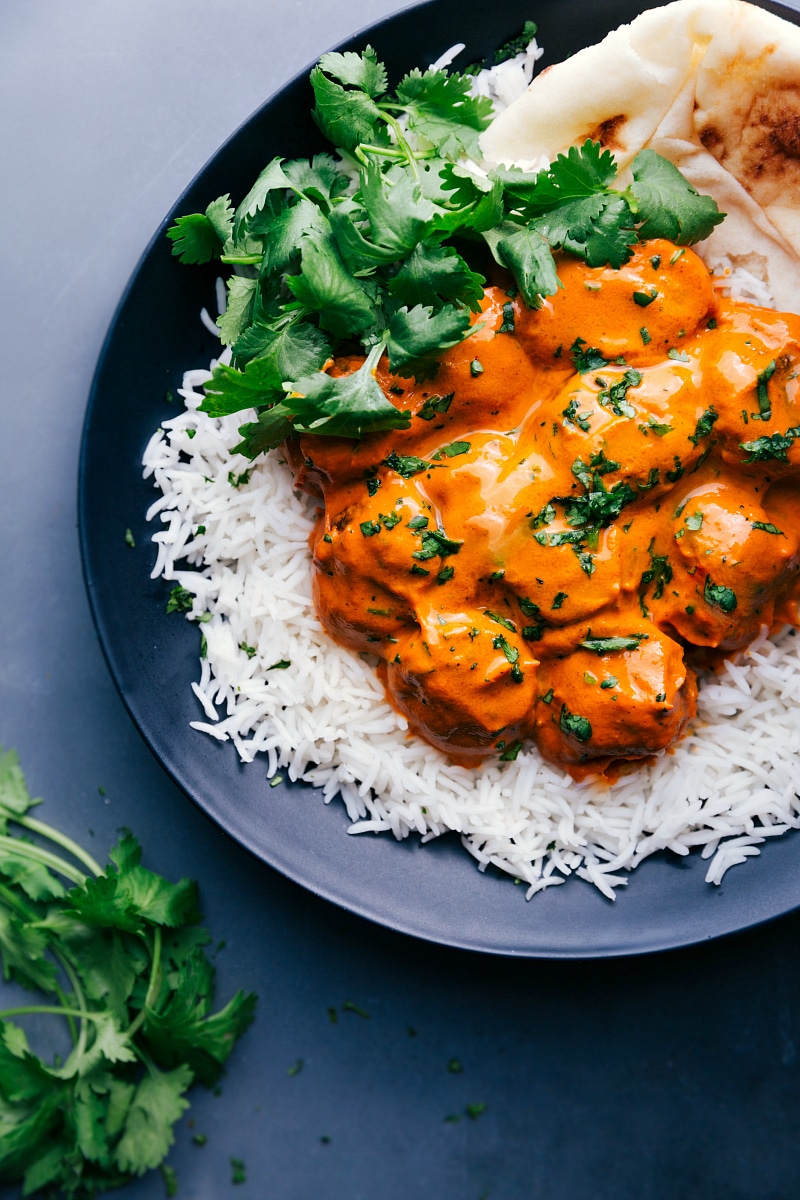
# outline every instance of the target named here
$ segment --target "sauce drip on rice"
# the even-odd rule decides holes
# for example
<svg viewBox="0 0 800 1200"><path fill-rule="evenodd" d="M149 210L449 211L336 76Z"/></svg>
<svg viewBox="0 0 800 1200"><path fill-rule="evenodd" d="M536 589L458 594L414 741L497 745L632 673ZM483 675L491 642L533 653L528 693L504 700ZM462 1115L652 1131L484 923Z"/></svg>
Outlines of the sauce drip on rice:
<svg viewBox="0 0 800 1200"><path fill-rule="evenodd" d="M486 289L478 331L443 357L435 377L423 384L390 375L383 359L377 377L389 400L414 414L409 429L352 440L305 435L289 449L299 484L325 500L314 535L315 597L321 622L340 643L377 656L388 695L418 733L460 763L478 762L492 753L513 757L523 740L532 737L545 757L579 774L606 769L613 760L645 758L675 742L694 713L697 690L692 665L747 645L764 625L798 620L800 549L800 317L716 298L706 267L692 251L661 240L641 244L623 269L591 268L571 257L558 262L563 290L533 311L502 281ZM356 370L363 357L337 358L334 374Z"/></svg>

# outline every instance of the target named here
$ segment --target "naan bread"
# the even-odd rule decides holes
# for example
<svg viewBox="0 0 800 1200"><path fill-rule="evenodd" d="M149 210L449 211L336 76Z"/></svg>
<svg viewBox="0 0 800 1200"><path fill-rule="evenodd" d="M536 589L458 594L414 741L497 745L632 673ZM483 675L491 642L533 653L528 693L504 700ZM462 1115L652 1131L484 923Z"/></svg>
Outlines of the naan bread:
<svg viewBox="0 0 800 1200"><path fill-rule="evenodd" d="M673 161L698 192L711 194L727 217L701 248L708 259L726 255L765 281L779 309L800 312L800 28L741 0L680 0L644 14L534 79L527 92L496 119L482 137L482 149L489 164L533 163L544 155L548 160L591 137L613 150L622 169L646 146Z"/></svg>

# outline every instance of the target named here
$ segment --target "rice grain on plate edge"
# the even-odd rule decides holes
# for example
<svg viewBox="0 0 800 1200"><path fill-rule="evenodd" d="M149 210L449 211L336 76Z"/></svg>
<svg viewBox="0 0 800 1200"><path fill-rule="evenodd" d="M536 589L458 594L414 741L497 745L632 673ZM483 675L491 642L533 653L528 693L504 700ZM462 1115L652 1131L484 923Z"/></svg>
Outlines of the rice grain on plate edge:
<svg viewBox="0 0 800 1200"><path fill-rule="evenodd" d="M213 615L202 627L206 646L200 681L192 686L209 719L193 726L220 739L232 738L243 760L265 751L271 776L279 767L324 789L326 801L341 793L355 832L391 830L398 839L416 831L425 840L456 829L483 869L489 862L529 884L527 897L575 872L611 898L631 867L664 847L683 855L696 845L713 858L706 879L718 883L727 868L758 852L756 845L798 823L800 805L791 776L800 736L791 706L800 702L798 640L790 630L769 641L765 635L702 687L698 717L691 734L651 766L638 768L612 786L599 782L577 783L529 749L514 762L485 765L478 772L457 767L420 739L408 736L406 721L389 706L372 666L330 640L319 625L312 600L308 539L317 503L294 492L292 474L276 452L252 466L230 453L239 440L240 415L215 420L197 411L209 371L190 371L184 381L185 414L165 423L149 444L143 462L163 494L147 515L161 514L168 527L154 536L160 550L153 574L177 581L195 597L191 616ZM755 300L760 280L741 280ZM181 558L201 570L176 570Z"/></svg>

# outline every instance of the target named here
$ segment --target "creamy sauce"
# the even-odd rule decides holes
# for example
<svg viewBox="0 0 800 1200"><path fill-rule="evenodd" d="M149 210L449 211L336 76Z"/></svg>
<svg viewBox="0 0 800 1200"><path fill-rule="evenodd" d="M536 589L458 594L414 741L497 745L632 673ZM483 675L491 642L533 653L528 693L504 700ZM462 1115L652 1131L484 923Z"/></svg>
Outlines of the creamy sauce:
<svg viewBox="0 0 800 1200"><path fill-rule="evenodd" d="M672 744L696 710L695 664L747 645L763 624L798 620L800 549L800 317L716 299L706 267L692 251L654 240L639 247L623 269L591 268L573 258L559 261L563 291L529 311L508 283L487 288L477 331L443 357L435 377L423 384L390 375L384 359L377 378L392 403L413 413L410 429L351 440L304 436L289 449L299 485L324 497L313 540L316 609L324 626L341 644L377 655L388 696L419 734L461 763L478 762L490 754L514 756L520 742L532 737L545 757L579 774L606 769L613 760L644 758ZM334 374L355 370L363 358L337 359Z"/></svg>

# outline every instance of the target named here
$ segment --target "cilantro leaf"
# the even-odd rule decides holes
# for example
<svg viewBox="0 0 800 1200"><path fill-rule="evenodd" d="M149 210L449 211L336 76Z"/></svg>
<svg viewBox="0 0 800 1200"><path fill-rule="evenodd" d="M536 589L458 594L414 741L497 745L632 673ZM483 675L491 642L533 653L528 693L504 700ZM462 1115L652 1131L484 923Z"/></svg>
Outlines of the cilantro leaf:
<svg viewBox="0 0 800 1200"><path fill-rule="evenodd" d="M153 1067L142 1078L131 1101L125 1120L122 1136L114 1152L114 1163L123 1171L138 1175L158 1166L175 1140L171 1129L189 1105L184 1096L194 1077L188 1066L182 1065L166 1073Z"/></svg>
<svg viewBox="0 0 800 1200"><path fill-rule="evenodd" d="M44 933L7 910L0 907L0 956L3 968L3 977L6 981L13 980L29 989L41 988L45 990L52 990L56 977L55 965L45 957L48 946L47 938Z"/></svg>
<svg viewBox="0 0 800 1200"><path fill-rule="evenodd" d="M273 272L283 270L300 250L302 238L314 234L324 233L327 227L326 220L319 207L304 197L293 204L286 206L269 220L260 222L265 238L265 249L261 267L262 273L269 274Z"/></svg>
<svg viewBox="0 0 800 1200"><path fill-rule="evenodd" d="M387 89L387 76L385 68L378 60L375 50L369 45L359 54L352 52L339 53L331 52L322 55L319 61L319 68L342 84L351 85L361 90L374 99L382 95Z"/></svg>
<svg viewBox="0 0 800 1200"><path fill-rule="evenodd" d="M638 204L637 220L641 223L639 232L641 239L664 238L680 245L691 245L709 236L712 231L724 218L713 199L697 193L674 165L651 149L644 149L637 154L630 166L634 180L630 190Z"/></svg>
<svg viewBox="0 0 800 1200"><path fill-rule="evenodd" d="M302 377L294 382L283 407L293 415L293 428L297 431L355 438L363 437L367 433L392 429L407 428L411 419L408 413L401 412L387 399L375 378L375 369L383 348L379 343L357 371L337 377L322 372Z"/></svg>
<svg viewBox="0 0 800 1200"><path fill-rule="evenodd" d="M236 210L233 220L232 235L235 242L239 241L249 220L258 214L265 204L270 193L276 190L284 190L291 187L291 181L282 169L283 158L277 156L261 172L252 187Z"/></svg>
<svg viewBox="0 0 800 1200"><path fill-rule="evenodd" d="M452 248L422 242L417 245L396 274L386 283L387 291L399 304L410 307L419 305L437 308L448 302L456 302L467 306L474 312L480 311L485 279L481 274L471 271L463 257Z"/></svg>
<svg viewBox="0 0 800 1200"><path fill-rule="evenodd" d="M407 113L410 128L431 142L442 156L455 159L465 154L476 160L480 159L479 133L488 127L493 111L492 101L485 97L471 97L471 81L469 77L440 70L423 72L415 68L402 79L396 90L398 105Z"/></svg>
<svg viewBox="0 0 800 1200"><path fill-rule="evenodd" d="M315 106L312 116L324 135L336 146L353 153L360 143L387 144L388 140L381 118L381 111L371 97L362 90L350 91L326 76L319 65L311 71L310 81L315 97Z"/></svg>
<svg viewBox="0 0 800 1200"><path fill-rule="evenodd" d="M377 316L376 307L364 287L347 272L339 253L329 227L324 234L314 233L303 238L301 248L301 274L286 276L286 283L297 299L310 311L319 313L320 326L338 337L346 337L363 333L375 325Z"/></svg>
<svg viewBox="0 0 800 1200"><path fill-rule="evenodd" d="M492 173L505 182L507 193L524 201L524 216L529 219L539 216L571 201L596 197L610 188L616 177L617 167L613 154L598 143L588 139L580 146L571 146L566 154L559 154L549 166L532 176L513 168Z"/></svg>
<svg viewBox="0 0 800 1200"><path fill-rule="evenodd" d="M423 196L419 182L406 170L397 167L385 174L378 163L370 162L360 175L360 190L374 241L379 245L392 251L396 259L407 255L421 241L427 231L434 213L433 203Z"/></svg>
<svg viewBox="0 0 800 1200"><path fill-rule="evenodd" d="M210 1087L217 1081L236 1041L253 1020L256 998L252 993L246 995L240 990L220 1012L209 1015L210 1001L213 988L213 970L202 952L197 952L183 964L177 987L171 994L166 1004L157 1011L148 1007L144 1035L152 1052L161 1066L170 1067L184 1062L189 1066L198 1082Z"/></svg>
<svg viewBox="0 0 800 1200"><path fill-rule="evenodd" d="M205 214L190 214L178 217L165 235L173 242L172 253L180 258L181 262L189 264L202 264L220 256L232 230L233 210L230 204L230 198L227 194L208 204Z"/></svg>
<svg viewBox="0 0 800 1200"><path fill-rule="evenodd" d="M220 330L221 341L226 345L233 344L250 323L255 295L258 285L257 279L232 274L227 283L227 304L226 311L218 317L216 323Z"/></svg>
<svg viewBox="0 0 800 1200"><path fill-rule="evenodd" d="M282 444L293 432L294 428L292 424L293 410L284 403L277 403L267 410L259 413L256 421L247 423L238 428L243 440L234 447L234 451L243 455L251 460Z"/></svg>
<svg viewBox="0 0 800 1200"><path fill-rule="evenodd" d="M434 313L430 307L418 305L409 310L404 306L392 315L389 324L389 337L387 346L390 368L393 373L408 377L413 375L418 381L430 378L435 374L442 351L457 345L471 333L469 314L466 310L447 305Z"/></svg>
<svg viewBox="0 0 800 1200"><path fill-rule="evenodd" d="M235 411L270 401L272 393L281 389L284 381L321 368L330 356L330 346L324 334L311 324L285 320L281 323L252 325L236 342L233 349L237 364L246 364L255 359L259 365L251 369L250 378L254 386L263 388L267 398L259 400L251 395L243 398L249 401L224 411ZM214 387L226 392L223 382L230 378L227 374L215 372L212 381ZM207 400L213 389L207 384L205 388ZM202 411L211 411L201 406Z"/></svg>
<svg viewBox="0 0 800 1200"><path fill-rule="evenodd" d="M327 200L339 196L349 189L349 177L338 162L329 153L318 153L310 161L302 159L290 160L284 164L284 172L296 189L314 198L322 197Z"/></svg>
<svg viewBox="0 0 800 1200"><path fill-rule="evenodd" d="M536 224L520 228L512 234L501 237L496 244L503 262L512 272L528 307L537 308L541 306L543 296L553 296L561 286L550 246L546 237Z"/></svg>
<svg viewBox="0 0 800 1200"><path fill-rule="evenodd" d="M0 833L6 833L6 820L15 819L25 814L28 809L39 802L31 800L16 751L10 750L4 751L0 746Z"/></svg>
<svg viewBox="0 0 800 1200"><path fill-rule="evenodd" d="M204 384L205 397L199 409L214 418L274 402L283 397L276 363L269 354L263 358L252 359L242 372L225 364L218 364L214 369L211 380Z"/></svg>

